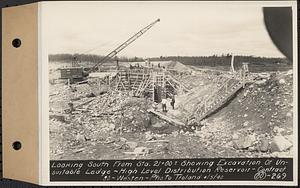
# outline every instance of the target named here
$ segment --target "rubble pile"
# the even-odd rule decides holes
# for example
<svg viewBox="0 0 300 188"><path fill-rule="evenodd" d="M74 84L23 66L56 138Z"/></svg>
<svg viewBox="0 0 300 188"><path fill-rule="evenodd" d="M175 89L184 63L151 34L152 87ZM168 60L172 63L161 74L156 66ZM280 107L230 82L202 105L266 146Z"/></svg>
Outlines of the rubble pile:
<svg viewBox="0 0 300 188"><path fill-rule="evenodd" d="M217 73L204 71L199 71L195 72L194 70L194 72L176 75L176 79L180 80L183 85L184 85L191 89L213 83L218 82L218 80L217 78L222 76L222 74L221 73Z"/></svg>
<svg viewBox="0 0 300 188"><path fill-rule="evenodd" d="M88 98L90 102L77 107L75 106L73 111L72 111L67 114L56 114L50 116L50 128L51 136L55 137L55 139L50 139L54 142L60 140L59 143L65 144L67 148L77 147L82 146L82 144L88 141L95 143L105 141L110 136L114 137L123 133L134 132L144 132L150 124L150 118L147 112L148 102L146 99L136 98L132 98L126 93L114 91L91 97L83 97L80 101L86 100ZM54 154L59 152L63 146L60 144L52 144L53 146L57 146L57 148L53 148ZM83 93L78 94L84 96Z"/></svg>
<svg viewBox="0 0 300 188"><path fill-rule="evenodd" d="M237 150L241 152L250 152L249 156L284 156L292 156L292 152L293 122L293 115L292 111L293 107L293 89L292 87L293 79L291 71L286 72L277 72L257 75L254 83L247 85L226 107L209 119L214 119L220 117L226 117L227 125L234 125L230 131L233 136L231 137L232 146Z"/></svg>
<svg viewBox="0 0 300 188"><path fill-rule="evenodd" d="M205 119L195 126L177 126L167 122L146 110L153 109L159 111L161 104L154 103L150 99L133 97L126 91L115 91L96 82L84 82L80 84L67 85L63 83L54 83L50 85L49 97L50 101L50 159L116 159L155 158L214 157L283 157L293 155L293 100L293 78L292 71L284 72L256 73L254 82L245 86L235 97L216 113ZM168 102L167 106L168 112L162 114L183 122L194 113L197 107L223 84L225 79L233 75L227 73L204 70L195 71L190 71L176 74L176 79L180 80L184 85L191 89L188 93L176 96L175 110L173 110ZM171 66L181 68L180 63Z"/></svg>
<svg viewBox="0 0 300 188"><path fill-rule="evenodd" d="M292 115L293 103L292 99L293 97L292 78L291 74L286 75L286 73L272 73L269 77L258 80L254 83L246 87L244 91L238 96L239 99L237 100L238 104L236 106L241 109L244 113L237 116L242 118L235 119L240 123L247 126L246 122L257 122L257 125L264 131L270 132L274 126L284 127L285 128L292 129ZM286 84L280 84L280 80L286 80ZM260 81L265 79L265 83L261 84Z"/></svg>
<svg viewBox="0 0 300 188"><path fill-rule="evenodd" d="M217 145L224 146L228 147L228 140L230 140L230 135L226 134L224 134L225 130L228 130L229 128L228 126L223 123L222 122L220 118L219 119L215 119L213 122L209 122L206 120L202 120L201 123L201 128L197 128L194 135L196 136L204 143L205 147L214 147Z"/></svg>
<svg viewBox="0 0 300 188"><path fill-rule="evenodd" d="M273 131L269 133L257 134L253 129L249 128L246 130L240 130L233 133L232 140L232 146L237 150L241 152L250 152L250 156L267 157L293 157L293 135L280 135L284 130L283 128L281 132L277 132L277 127L275 127Z"/></svg>
<svg viewBox="0 0 300 188"><path fill-rule="evenodd" d="M162 65L169 69L176 70L178 72L190 72L193 70L190 67L183 64L177 61L170 61L170 62L163 64Z"/></svg>
<svg viewBox="0 0 300 188"><path fill-rule="evenodd" d="M126 132L139 131L145 131L150 121L149 115L147 112L147 110L149 103L146 99L129 97L127 93L120 93L115 94L111 93L106 94L98 100L93 101L87 108L88 108L92 111L91 114L86 114L89 116L101 118L106 116L110 122L115 125L119 126L120 131Z"/></svg>
<svg viewBox="0 0 300 188"><path fill-rule="evenodd" d="M56 86L50 86L49 97L50 107L51 107L50 111L62 111L68 108L68 105L70 102L75 103L81 104L88 97L93 97L101 95L107 92L108 92L108 87L104 85L92 84L85 84L71 85L69 86L63 83L59 84L54 85Z"/></svg>

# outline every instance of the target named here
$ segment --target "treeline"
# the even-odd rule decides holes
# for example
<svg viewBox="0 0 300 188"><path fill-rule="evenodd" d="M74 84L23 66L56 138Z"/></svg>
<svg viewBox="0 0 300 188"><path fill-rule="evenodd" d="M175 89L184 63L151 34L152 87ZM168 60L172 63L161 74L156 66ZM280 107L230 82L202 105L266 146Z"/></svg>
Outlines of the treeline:
<svg viewBox="0 0 300 188"><path fill-rule="evenodd" d="M150 61L177 61L187 65L202 66L208 66L212 67L219 66L230 66L231 62L232 56L228 54L229 55L223 55L219 56L215 55L211 56L169 56L163 57L163 56L155 58L150 58ZM266 57L244 56L235 56L234 59L234 64L237 66L241 66L242 62L247 62L253 65L255 64L260 65L265 65L269 64L276 65L274 64L288 65L292 65L292 64L288 59L284 58L270 58Z"/></svg>
<svg viewBox="0 0 300 188"><path fill-rule="evenodd" d="M75 61L80 63L81 62L87 62L96 63L100 61L105 57L103 56L91 54L50 54L48 58L50 62L71 62ZM111 60L110 61L110 62L119 60L121 62L130 62L143 61L143 58L135 57L131 58L125 57L116 57Z"/></svg>
<svg viewBox="0 0 300 188"><path fill-rule="evenodd" d="M208 66L212 67L223 66L230 66L232 56L228 54L223 55L217 56L219 55L207 56L165 56L150 58L149 61L177 61L187 65L200 66ZM241 66L242 62L247 62L253 65L263 66L272 65L292 65L292 62L285 58L270 58L266 57L244 56L235 56L234 59L235 66ZM96 63L100 61L104 56L89 54L53 54L49 56L49 61L64 62L70 62L74 61L79 62L89 62ZM114 57L110 62L119 60L121 62L140 62L145 60L139 57Z"/></svg>

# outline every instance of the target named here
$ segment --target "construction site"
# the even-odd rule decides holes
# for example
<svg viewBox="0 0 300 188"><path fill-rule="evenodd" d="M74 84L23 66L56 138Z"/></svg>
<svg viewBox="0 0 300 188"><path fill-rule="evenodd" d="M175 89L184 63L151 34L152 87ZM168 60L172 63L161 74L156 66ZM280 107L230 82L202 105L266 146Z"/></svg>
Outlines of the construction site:
<svg viewBox="0 0 300 188"><path fill-rule="evenodd" d="M144 159L189 158L234 157L281 157L293 155L293 73L292 69L286 71L251 73L251 62L244 62L237 69L234 65L234 55L231 59L231 66L225 71L185 65L177 61L151 61L146 59L139 62L126 62L112 61L115 56L147 31L159 21L158 19L138 32L106 56L96 64L75 61L71 63L55 62L49 62L49 90L50 156L51 160L114 159ZM166 110L162 109L165 100Z"/></svg>

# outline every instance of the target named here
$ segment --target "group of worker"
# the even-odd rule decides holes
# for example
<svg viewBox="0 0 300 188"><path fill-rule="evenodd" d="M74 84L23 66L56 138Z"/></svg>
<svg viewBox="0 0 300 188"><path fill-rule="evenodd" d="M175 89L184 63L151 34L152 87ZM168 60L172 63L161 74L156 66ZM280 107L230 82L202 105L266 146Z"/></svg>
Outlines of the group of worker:
<svg viewBox="0 0 300 188"><path fill-rule="evenodd" d="M163 98L161 102L162 106L162 110L163 112L167 112L167 103L169 98L167 97L165 98ZM170 104L173 110L175 109L175 95L172 95L170 98Z"/></svg>

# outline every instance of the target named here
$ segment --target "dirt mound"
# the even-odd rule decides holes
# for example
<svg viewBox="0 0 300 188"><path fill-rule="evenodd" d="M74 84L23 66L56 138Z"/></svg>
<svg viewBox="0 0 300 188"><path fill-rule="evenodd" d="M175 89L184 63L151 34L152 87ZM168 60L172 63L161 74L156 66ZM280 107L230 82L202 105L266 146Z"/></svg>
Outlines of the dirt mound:
<svg viewBox="0 0 300 188"><path fill-rule="evenodd" d="M175 70L179 72L191 72L192 70L191 68L177 61L170 61L162 65L165 66L166 66L167 69L171 69Z"/></svg>

